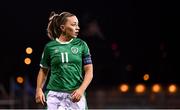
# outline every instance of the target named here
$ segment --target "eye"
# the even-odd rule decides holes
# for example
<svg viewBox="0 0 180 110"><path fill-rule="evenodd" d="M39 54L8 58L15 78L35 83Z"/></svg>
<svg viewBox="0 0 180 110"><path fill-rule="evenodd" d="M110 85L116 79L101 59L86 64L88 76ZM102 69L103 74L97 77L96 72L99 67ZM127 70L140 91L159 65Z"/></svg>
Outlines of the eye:
<svg viewBox="0 0 180 110"><path fill-rule="evenodd" d="M78 22L74 22L73 21L72 26L79 26L79 23Z"/></svg>
<svg viewBox="0 0 180 110"><path fill-rule="evenodd" d="M76 26L76 24L72 24L72 26Z"/></svg>

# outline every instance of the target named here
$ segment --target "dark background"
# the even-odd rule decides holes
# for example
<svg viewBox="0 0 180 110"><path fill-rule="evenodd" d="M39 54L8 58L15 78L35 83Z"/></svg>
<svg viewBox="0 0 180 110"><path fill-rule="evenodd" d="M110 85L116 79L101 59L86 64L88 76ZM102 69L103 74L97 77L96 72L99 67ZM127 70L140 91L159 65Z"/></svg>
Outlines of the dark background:
<svg viewBox="0 0 180 110"><path fill-rule="evenodd" d="M145 83L149 84L159 82L165 85L172 82L175 83L179 83L179 79L178 77L180 64L179 63L179 26L180 22L179 20L180 16L178 3L172 1L165 2L155 1L117 0L116 1L110 0L105 1L103 0L55 0L48 1L32 0L29 1L25 0L8 0L0 2L0 31L1 41L0 46L1 72L0 82L8 88L8 81L11 76L15 77L19 75L28 76L33 86L35 87L37 74L39 69L39 63L44 46L49 40L46 34L46 27L48 22L48 18L51 11L61 12L62 11L69 11L77 15L79 19L81 30L79 37L85 40L89 45L92 55L94 66L94 79L90 88L102 86L104 87L115 86L123 82L127 82L131 84L135 84L139 82L144 82L142 77L146 73L150 74L150 79ZM97 21L103 35L103 39L97 36L87 36L83 34L86 29L87 24L94 20ZM26 56L30 57L33 62L29 65L25 65L23 61ZM34 52L30 55L26 55L25 50L28 47L32 47ZM130 70L126 68L130 66Z"/></svg>

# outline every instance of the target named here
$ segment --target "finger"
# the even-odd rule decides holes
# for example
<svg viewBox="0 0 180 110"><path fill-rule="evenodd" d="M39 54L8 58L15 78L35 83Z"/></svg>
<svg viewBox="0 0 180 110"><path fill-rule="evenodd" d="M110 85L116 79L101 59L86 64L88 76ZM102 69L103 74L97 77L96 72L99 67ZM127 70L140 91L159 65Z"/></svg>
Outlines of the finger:
<svg viewBox="0 0 180 110"><path fill-rule="evenodd" d="M77 102L81 101L80 100L80 99L81 98L77 99Z"/></svg>
<svg viewBox="0 0 180 110"><path fill-rule="evenodd" d="M71 94L72 99L76 98L76 93L74 92L75 93Z"/></svg>
<svg viewBox="0 0 180 110"><path fill-rule="evenodd" d="M41 97L40 100L40 102L44 105L43 97Z"/></svg>
<svg viewBox="0 0 180 110"><path fill-rule="evenodd" d="M74 97L72 101L75 102L77 102L81 99L79 98L81 97L78 96Z"/></svg>
<svg viewBox="0 0 180 110"><path fill-rule="evenodd" d="M38 103L38 99L35 99L36 103Z"/></svg>
<svg viewBox="0 0 180 110"><path fill-rule="evenodd" d="M37 104L38 103L40 102L40 101L38 97L37 96L35 100Z"/></svg>
<svg viewBox="0 0 180 110"><path fill-rule="evenodd" d="M46 102L44 94L43 97L42 97L44 102Z"/></svg>
<svg viewBox="0 0 180 110"><path fill-rule="evenodd" d="M76 92L74 90L71 94L71 98L72 97L74 96Z"/></svg>
<svg viewBox="0 0 180 110"><path fill-rule="evenodd" d="M71 99L72 99L72 102L76 102L76 96L74 94Z"/></svg>
<svg viewBox="0 0 180 110"><path fill-rule="evenodd" d="M75 98L71 101L73 102L77 102L77 99Z"/></svg>
<svg viewBox="0 0 180 110"><path fill-rule="evenodd" d="M81 98L81 96L78 96L77 100L78 98L78 102Z"/></svg>
<svg viewBox="0 0 180 110"><path fill-rule="evenodd" d="M75 97L74 102L79 102L80 99L76 98Z"/></svg>

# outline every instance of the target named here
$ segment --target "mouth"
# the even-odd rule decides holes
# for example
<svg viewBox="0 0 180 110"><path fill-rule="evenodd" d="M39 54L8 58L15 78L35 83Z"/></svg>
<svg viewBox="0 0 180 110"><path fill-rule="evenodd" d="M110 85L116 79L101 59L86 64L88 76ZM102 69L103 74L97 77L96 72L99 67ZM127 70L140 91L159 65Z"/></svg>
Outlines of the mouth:
<svg viewBox="0 0 180 110"><path fill-rule="evenodd" d="M79 32L75 32L75 33L77 36Z"/></svg>

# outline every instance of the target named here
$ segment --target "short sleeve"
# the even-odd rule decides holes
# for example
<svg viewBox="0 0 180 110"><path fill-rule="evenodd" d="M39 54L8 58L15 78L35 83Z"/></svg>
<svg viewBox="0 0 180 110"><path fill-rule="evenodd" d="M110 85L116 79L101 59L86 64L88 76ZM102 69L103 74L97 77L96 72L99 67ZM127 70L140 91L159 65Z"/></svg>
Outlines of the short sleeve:
<svg viewBox="0 0 180 110"><path fill-rule="evenodd" d="M86 42L83 41L83 53L82 51L83 55L83 58L89 56L91 56L89 48Z"/></svg>
<svg viewBox="0 0 180 110"><path fill-rule="evenodd" d="M50 57L49 53L48 48L46 45L43 51L42 56L40 62L40 66L43 68L49 68L50 66Z"/></svg>

